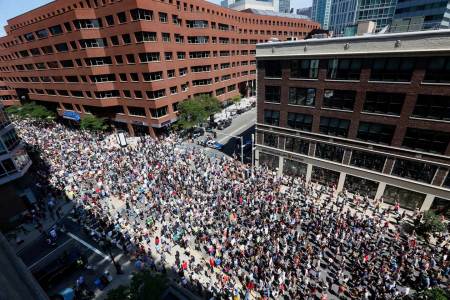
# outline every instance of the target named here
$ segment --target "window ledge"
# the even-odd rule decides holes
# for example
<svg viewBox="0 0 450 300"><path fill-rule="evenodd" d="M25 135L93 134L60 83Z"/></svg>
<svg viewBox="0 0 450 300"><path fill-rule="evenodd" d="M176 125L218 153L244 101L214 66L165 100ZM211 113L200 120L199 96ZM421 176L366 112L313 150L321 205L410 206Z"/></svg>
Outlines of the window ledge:
<svg viewBox="0 0 450 300"><path fill-rule="evenodd" d="M321 107L321 109L331 111L335 111L342 112L351 113L355 112L353 110L349 110L339 109L331 108Z"/></svg>
<svg viewBox="0 0 450 300"><path fill-rule="evenodd" d="M407 82L393 81L377 81L369 80L368 83L385 84L405 84L403 85L411 84L411 81Z"/></svg>
<svg viewBox="0 0 450 300"><path fill-rule="evenodd" d="M273 80L280 80L283 78L279 77L264 77L264 79Z"/></svg>
<svg viewBox="0 0 450 300"><path fill-rule="evenodd" d="M359 80L353 80L337 79L326 79L323 81L328 82L345 82L358 83L361 81Z"/></svg>
<svg viewBox="0 0 450 300"><path fill-rule="evenodd" d="M387 117L391 117L400 118L400 115L385 114L379 113L366 112L362 111L361 114L371 115L378 116Z"/></svg>
<svg viewBox="0 0 450 300"><path fill-rule="evenodd" d="M317 107L313 106L306 105L292 104L288 103L288 106L299 107L307 108L311 109L315 109Z"/></svg>
<svg viewBox="0 0 450 300"><path fill-rule="evenodd" d="M295 81L319 81L319 79L317 78L296 78L290 77L287 79Z"/></svg>
<svg viewBox="0 0 450 300"><path fill-rule="evenodd" d="M264 101L264 103L269 104L279 105L282 103L280 102L276 102Z"/></svg>
<svg viewBox="0 0 450 300"><path fill-rule="evenodd" d="M411 116L410 119L416 120L427 121L433 122L446 123L450 124L450 120L433 119L428 118L424 118Z"/></svg>
<svg viewBox="0 0 450 300"><path fill-rule="evenodd" d="M422 80L421 84L424 85L431 85L446 86L450 86L450 83L433 82L423 82Z"/></svg>

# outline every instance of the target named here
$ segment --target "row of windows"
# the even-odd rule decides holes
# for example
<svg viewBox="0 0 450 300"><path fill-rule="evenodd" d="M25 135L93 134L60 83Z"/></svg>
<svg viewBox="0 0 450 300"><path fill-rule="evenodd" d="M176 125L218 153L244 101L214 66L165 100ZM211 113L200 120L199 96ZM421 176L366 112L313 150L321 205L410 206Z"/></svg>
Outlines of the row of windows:
<svg viewBox="0 0 450 300"><path fill-rule="evenodd" d="M370 113L393 115L400 116L405 100L406 94L402 93L389 93L368 91L366 93L362 111ZM412 115L414 117L441 120L450 120L450 96L424 95L419 93ZM333 90L325 89L323 95L322 107L326 108L353 111L356 99L356 91L350 90ZM287 103L291 105L309 106L316 107L316 89L312 88L289 87L289 91ZM281 103L281 86L265 85L265 101L273 103Z"/></svg>
<svg viewBox="0 0 450 300"><path fill-rule="evenodd" d="M417 58L392 58L385 58L361 59L354 58L344 59L327 59L327 74L325 78L335 80L360 80L360 73L365 63L371 71L369 80L374 81L401 82L410 82L412 77L413 72L417 64ZM426 62L426 70L423 82L436 83L450 83L450 57L429 57ZM318 74L320 61L317 59L308 59L304 60L288 60L290 72L289 77L303 79L318 79ZM261 67L265 69L265 77L282 78L282 64L278 61L263 61Z"/></svg>
<svg viewBox="0 0 450 300"><path fill-rule="evenodd" d="M438 131L413 128L407 128L402 145L403 147L420 151L444 154L450 141L450 133ZM392 125L360 121L359 124L356 138L367 142L390 145L395 132L396 126ZM320 117L319 130L320 133L333 136L344 137L348 136L351 120L331 117ZM287 119L287 127L299 130L308 131L312 131L313 116L308 114L288 112ZM275 110L264 110L264 123L269 125L280 126L280 112Z"/></svg>
<svg viewBox="0 0 450 300"><path fill-rule="evenodd" d="M396 158L391 174L399 177L406 178L421 182L431 183L437 170L437 166L417 161ZM293 152L305 155L309 155L310 141L294 137L285 136L280 140L278 135L271 133L264 133L262 143L266 146L283 149L287 151ZM351 150L350 165L361 168L379 172L383 171L387 156L377 153L358 150ZM338 145L316 142L314 156L323 159L340 163L344 162L343 161L346 148ZM284 146L280 141L284 141Z"/></svg>

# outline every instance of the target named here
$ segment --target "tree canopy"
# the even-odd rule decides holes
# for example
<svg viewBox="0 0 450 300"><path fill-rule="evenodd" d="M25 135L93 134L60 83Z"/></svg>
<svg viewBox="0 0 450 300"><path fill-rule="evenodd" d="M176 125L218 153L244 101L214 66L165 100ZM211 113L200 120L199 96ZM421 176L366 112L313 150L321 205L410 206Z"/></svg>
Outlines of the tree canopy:
<svg viewBox="0 0 450 300"><path fill-rule="evenodd" d="M182 102L179 104L178 109L180 113L178 121L182 128L190 128L206 121L208 117L220 111L221 108L219 100L217 98L206 95L202 95Z"/></svg>
<svg viewBox="0 0 450 300"><path fill-rule="evenodd" d="M108 126L105 123L105 119L103 118L99 118L93 115L86 115L81 118L80 125L81 129L89 130L94 131L102 131L106 130Z"/></svg>
<svg viewBox="0 0 450 300"><path fill-rule="evenodd" d="M56 113L53 112L47 109L45 106L36 104L35 102L30 102L24 104L20 106L10 106L5 109L7 113L16 116L20 118L31 118L45 120L43 119L51 120L56 118Z"/></svg>
<svg viewBox="0 0 450 300"><path fill-rule="evenodd" d="M149 299L156 300L161 299L162 296L168 285L168 280L165 275L156 273L157 274L152 273L148 270L144 270L133 274L131 281L129 286L121 286L108 292L106 300L121 300L125 299L134 300L145 300Z"/></svg>

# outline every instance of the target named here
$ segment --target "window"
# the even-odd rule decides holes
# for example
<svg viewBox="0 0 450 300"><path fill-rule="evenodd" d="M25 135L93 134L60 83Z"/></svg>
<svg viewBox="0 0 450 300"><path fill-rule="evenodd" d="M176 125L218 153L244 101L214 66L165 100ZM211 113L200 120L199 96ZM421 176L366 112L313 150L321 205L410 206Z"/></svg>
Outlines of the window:
<svg viewBox="0 0 450 300"><path fill-rule="evenodd" d="M52 80L57 83L62 82L64 82L64 80L62 76L52 76Z"/></svg>
<svg viewBox="0 0 450 300"><path fill-rule="evenodd" d="M315 98L316 90L311 88L306 88L290 87L289 89L289 93L288 104L294 105L313 106L315 105Z"/></svg>
<svg viewBox="0 0 450 300"><path fill-rule="evenodd" d="M159 72L143 73L144 82L145 81L152 81L159 80L163 79L163 72L161 71L157 71Z"/></svg>
<svg viewBox="0 0 450 300"><path fill-rule="evenodd" d="M171 33L164 33L163 31L162 36L162 41L165 42L169 42L171 41L170 34Z"/></svg>
<svg viewBox="0 0 450 300"><path fill-rule="evenodd" d="M172 78L175 77L175 70L173 69L169 69L171 70L167 70L167 76L168 78Z"/></svg>
<svg viewBox="0 0 450 300"><path fill-rule="evenodd" d="M425 95L418 95L417 101L414 110L412 114L414 117L432 119L443 120L450 121L450 96Z"/></svg>
<svg viewBox="0 0 450 300"><path fill-rule="evenodd" d="M450 83L450 57L433 57L429 58L424 79L424 82L439 83Z"/></svg>
<svg viewBox="0 0 450 300"><path fill-rule="evenodd" d="M40 55L41 54L39 48L34 48L30 49L30 51L31 55L36 56Z"/></svg>
<svg viewBox="0 0 450 300"><path fill-rule="evenodd" d="M264 124L272 125L275 126L279 126L280 113L279 111L269 110L264 110Z"/></svg>
<svg viewBox="0 0 450 300"><path fill-rule="evenodd" d="M263 63L265 71L265 77L280 78L282 77L282 72L281 63L278 61L264 61L261 63Z"/></svg>
<svg viewBox="0 0 450 300"><path fill-rule="evenodd" d="M101 75L91 75L90 78L92 82L97 82L95 83L102 82L111 82L116 81L116 77L115 74L103 74Z"/></svg>
<svg viewBox="0 0 450 300"><path fill-rule="evenodd" d="M122 37L123 43L126 44L131 44L131 38L129 34L123 34Z"/></svg>
<svg viewBox="0 0 450 300"><path fill-rule="evenodd" d="M93 48L106 47L107 45L106 37L102 39L100 38L97 39L84 39L79 41L80 46L82 49L89 48Z"/></svg>
<svg viewBox="0 0 450 300"><path fill-rule="evenodd" d="M289 176L297 177L301 177L305 178L307 171L307 165L303 163L293 160L285 158L284 160L283 169L283 174L285 174Z"/></svg>
<svg viewBox="0 0 450 300"><path fill-rule="evenodd" d="M166 90L164 89L159 89L161 90L151 91L147 91L146 93L148 98L151 99L151 100L160 98L165 97L166 93Z"/></svg>
<svg viewBox="0 0 450 300"><path fill-rule="evenodd" d="M408 58L378 58L373 60L372 64L370 80L377 81L402 82L409 82L411 79L412 73L415 66L415 60Z"/></svg>
<svg viewBox="0 0 450 300"><path fill-rule="evenodd" d="M90 29L103 27L100 19L82 19L80 20L76 20L73 22L76 29Z"/></svg>
<svg viewBox="0 0 450 300"><path fill-rule="evenodd" d="M130 115L142 116L146 116L145 109L141 107L137 107L129 106L128 109Z"/></svg>
<svg viewBox="0 0 450 300"><path fill-rule="evenodd" d="M204 20L186 20L186 26L189 28L207 28L208 26L208 21Z"/></svg>
<svg viewBox="0 0 450 300"><path fill-rule="evenodd" d="M124 97L127 98L131 98L131 92L128 90L123 90Z"/></svg>
<svg viewBox="0 0 450 300"><path fill-rule="evenodd" d="M326 117L321 117L320 120L320 132L324 134L338 136L343 137L347 137L350 123L350 120L336 118Z"/></svg>
<svg viewBox="0 0 450 300"><path fill-rule="evenodd" d="M108 98L119 97L120 95L118 90L111 90L107 91L95 92L95 97L98 98Z"/></svg>
<svg viewBox="0 0 450 300"><path fill-rule="evenodd" d="M39 39L48 37L49 35L49 33L47 29L43 29L36 31L36 35Z"/></svg>
<svg viewBox="0 0 450 300"><path fill-rule="evenodd" d="M420 182L431 183L434 177L435 173L437 169L437 166L424 163L416 161L400 159L396 159L392 172L393 175L418 181Z"/></svg>
<svg viewBox="0 0 450 300"><path fill-rule="evenodd" d="M188 36L188 43L191 44L204 44L208 43L209 39L209 37L207 36Z"/></svg>
<svg viewBox="0 0 450 300"><path fill-rule="evenodd" d="M126 56L128 64L135 64L135 58L133 54L127 54Z"/></svg>
<svg viewBox="0 0 450 300"><path fill-rule="evenodd" d="M83 96L83 92L81 91L71 90L73 91L70 91L72 96L75 97L82 98Z"/></svg>
<svg viewBox="0 0 450 300"><path fill-rule="evenodd" d="M119 45L119 40L117 36L112 36L110 37L111 43L114 47L115 46Z"/></svg>
<svg viewBox="0 0 450 300"><path fill-rule="evenodd" d="M292 137L285 137L285 150L287 151L308 155L309 149L309 142L298 138Z"/></svg>
<svg viewBox="0 0 450 300"><path fill-rule="evenodd" d="M48 68L53 69L59 68L59 65L57 61L49 61L51 62L47 62L47 64Z"/></svg>
<svg viewBox="0 0 450 300"><path fill-rule="evenodd" d="M160 53L158 52L148 52L146 53L139 53L139 58L141 63L153 62L154 61L160 61Z"/></svg>
<svg viewBox="0 0 450 300"><path fill-rule="evenodd" d="M153 11L142 9L133 9L129 12L131 13L131 17L133 21L140 20L152 20L153 18Z"/></svg>
<svg viewBox="0 0 450 300"><path fill-rule="evenodd" d="M60 61L60 63L63 68L73 68L74 66L73 61L71 60L64 60Z"/></svg>
<svg viewBox="0 0 450 300"><path fill-rule="evenodd" d="M79 82L79 80L77 76L67 76L65 77L67 82L71 83L75 83Z"/></svg>
<svg viewBox="0 0 450 300"><path fill-rule="evenodd" d="M127 22L127 20L125 12L121 12L117 14L118 19L119 23L119 24Z"/></svg>
<svg viewBox="0 0 450 300"><path fill-rule="evenodd" d="M127 75L124 73L119 73L119 75L120 81L125 82L127 81Z"/></svg>
<svg viewBox="0 0 450 300"><path fill-rule="evenodd" d="M313 59L315 60L294 60L290 61L290 77L293 78L297 78L316 79L318 76L319 64L319 60Z"/></svg>
<svg viewBox="0 0 450 300"><path fill-rule="evenodd" d="M288 112L288 118L287 123L288 127L305 131L311 131L312 127L313 116L311 115L299 113Z"/></svg>
<svg viewBox="0 0 450 300"><path fill-rule="evenodd" d="M344 186L344 190L345 189L350 192L355 194L357 193L362 196L372 198L370 199L375 199L376 193L378 187L378 183L374 181L354 176L347 174L345 178Z"/></svg>
<svg viewBox="0 0 450 300"><path fill-rule="evenodd" d="M169 22L168 21L168 17L167 13L159 12L159 18L160 22L165 23Z"/></svg>
<svg viewBox="0 0 450 300"><path fill-rule="evenodd" d="M156 32L150 32L142 31L140 32L135 32L135 37L137 42L153 42L157 40L157 37Z"/></svg>
<svg viewBox="0 0 450 300"><path fill-rule="evenodd" d="M187 68L180 68L179 71L179 76L185 76L187 73L188 72ZM210 81L212 80L205 79L206 82L207 80L207 82L203 84L199 84L202 85L208 84L212 83ZM203 80L198 80L201 81L205 81Z"/></svg>
<svg viewBox="0 0 450 300"><path fill-rule="evenodd" d="M46 67L44 63L36 63L35 66L36 64L36 69L41 70L47 69L46 68Z"/></svg>
<svg viewBox="0 0 450 300"><path fill-rule="evenodd" d="M267 167L270 169L274 170L278 168L279 166L279 157L275 155L260 152L259 157L259 165Z"/></svg>
<svg viewBox="0 0 450 300"><path fill-rule="evenodd" d="M50 26L49 31L50 31L52 35L58 35L63 33L62 27L60 25L56 25L51 27Z"/></svg>
<svg viewBox="0 0 450 300"><path fill-rule="evenodd" d="M114 19L115 18L111 15L107 15L109 16L105 16L106 22L108 26L111 26L115 24Z"/></svg>
<svg viewBox="0 0 450 300"><path fill-rule="evenodd" d="M278 146L278 137L276 134L270 133L265 132L263 136L263 145L264 145L277 148Z"/></svg>
<svg viewBox="0 0 450 300"><path fill-rule="evenodd" d="M366 169L382 172L385 163L386 157L382 155L374 153L357 150L353 150L351 156L350 165Z"/></svg>
<svg viewBox="0 0 450 300"><path fill-rule="evenodd" d="M141 91L137 90L135 90L134 93L136 99L141 99L143 98L142 93Z"/></svg>
<svg viewBox="0 0 450 300"><path fill-rule="evenodd" d="M72 50L77 50L77 45L75 41L70 41L70 43Z"/></svg>
<svg viewBox="0 0 450 300"><path fill-rule="evenodd" d="M311 179L312 182L317 182L325 186L337 186L339 179L339 172L334 171L326 169L319 167L313 166L312 170Z"/></svg>
<svg viewBox="0 0 450 300"><path fill-rule="evenodd" d="M69 22L65 22L64 25L65 28L67 32L71 32L72 30L71 26Z"/></svg>
<svg viewBox="0 0 450 300"><path fill-rule="evenodd" d="M445 154L445 152L450 140L450 133L447 132L430 130L414 128L407 128L407 130L403 142L402 146L408 148L420 151L427 152L442 154Z"/></svg>
<svg viewBox="0 0 450 300"><path fill-rule="evenodd" d="M25 40L30 41L36 40L35 39L35 37L33 33L28 33L24 35Z"/></svg>
<svg viewBox="0 0 450 300"><path fill-rule="evenodd" d="M201 79L197 80L193 80L192 83L193 86L199 86L208 85L212 84L212 79ZM183 73L183 75L181 75L181 68L180 71L180 76L182 76L186 74L187 73Z"/></svg>
<svg viewBox="0 0 450 300"><path fill-rule="evenodd" d="M362 63L362 59L329 59L328 62L327 79L344 80L360 80L360 75Z"/></svg>
<svg viewBox="0 0 450 300"><path fill-rule="evenodd" d="M345 148L340 146L330 144L322 143L317 143L316 145L315 152L315 156L322 159L333 161L340 163L342 163L343 158L344 156Z"/></svg>
<svg viewBox="0 0 450 300"><path fill-rule="evenodd" d="M43 53L46 54L53 54L54 52L52 46L43 46L45 47L41 47Z"/></svg>
<svg viewBox="0 0 450 300"><path fill-rule="evenodd" d="M0 176L4 176L6 172L7 173L11 174L16 172L17 170L12 160L10 159L5 159L7 160L2 160L0 166ZM1 167L2 165L3 167L3 168Z"/></svg>
<svg viewBox="0 0 450 300"><path fill-rule="evenodd" d="M59 43L61 44L57 44L56 43L55 48L57 52L67 52L69 49L67 44L65 43Z"/></svg>
<svg viewBox="0 0 450 300"><path fill-rule="evenodd" d="M177 86L172 86L174 87L170 87L170 94L177 94L178 93L178 89ZM174 111L176 111L175 109Z"/></svg>
<svg viewBox="0 0 450 300"><path fill-rule="evenodd" d="M177 52L177 58L180 60L184 60L186 55L186 53L184 52Z"/></svg>
<svg viewBox="0 0 450 300"><path fill-rule="evenodd" d="M140 81L139 80L139 77L137 73L130 73L130 75L131 81L136 82Z"/></svg>
<svg viewBox="0 0 450 300"><path fill-rule="evenodd" d="M115 58L117 64L123 64L123 59L122 55L116 55Z"/></svg>
<svg viewBox="0 0 450 300"><path fill-rule="evenodd" d="M323 100L323 107L328 108L344 110L348 110L352 111L354 106L356 95L356 91L344 90L325 90Z"/></svg>
<svg viewBox="0 0 450 300"><path fill-rule="evenodd" d="M265 86L265 101L268 102L280 103L281 101L281 87L279 86Z"/></svg>
<svg viewBox="0 0 450 300"><path fill-rule="evenodd" d="M390 144L395 131L395 126L391 125L375 123L364 122L360 122L358 131L357 138L362 140L376 143L385 144Z"/></svg>
<svg viewBox="0 0 450 300"><path fill-rule="evenodd" d="M165 52L165 60L167 61L171 61L173 58L173 53L171 52Z"/></svg>
<svg viewBox="0 0 450 300"><path fill-rule="evenodd" d="M2 139L4 144L9 151L13 149L14 147L20 143L20 140L17 135L15 129L13 129L2 135Z"/></svg>
<svg viewBox="0 0 450 300"><path fill-rule="evenodd" d="M406 208L413 211L417 208L420 208L422 205L426 196L425 194L420 193L401 188L393 186L387 185L386 186L383 196L385 202L390 204L394 204L397 200L402 208Z"/></svg>
<svg viewBox="0 0 450 300"><path fill-rule="evenodd" d="M168 106L164 106L156 109L150 109L150 111L152 118L159 118L164 116L168 114Z"/></svg>
<svg viewBox="0 0 450 300"><path fill-rule="evenodd" d="M208 51L196 51L194 52L189 52L189 58L193 59L198 58L206 58L210 57L210 52Z"/></svg>
<svg viewBox="0 0 450 300"><path fill-rule="evenodd" d="M364 103L363 110L365 112L394 115L400 115L403 105L405 97L405 94L397 93L372 92L371 92L366 92L366 99Z"/></svg>

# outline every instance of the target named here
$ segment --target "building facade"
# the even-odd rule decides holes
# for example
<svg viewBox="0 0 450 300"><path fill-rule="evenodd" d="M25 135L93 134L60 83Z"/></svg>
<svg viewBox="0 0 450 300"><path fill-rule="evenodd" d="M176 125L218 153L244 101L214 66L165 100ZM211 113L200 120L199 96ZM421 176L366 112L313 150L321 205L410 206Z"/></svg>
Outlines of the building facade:
<svg viewBox="0 0 450 300"><path fill-rule="evenodd" d="M373 199L383 197L386 203L400 202L401 207L413 210L417 207L423 210L434 209L448 213L450 208L450 68L450 30L326 39L316 39L286 43L257 45L258 70L256 144L255 159L257 164L265 164L283 174L304 177L308 180L365 195Z"/></svg>
<svg viewBox="0 0 450 300"><path fill-rule="evenodd" d="M30 180L26 173L31 165L31 161L22 144L20 139L17 134L11 121L5 111L2 103L0 103L0 196L0 223L9 223L19 214L26 209L28 205L35 201L34 195L30 187Z"/></svg>
<svg viewBox="0 0 450 300"><path fill-rule="evenodd" d="M359 0L357 15L357 21L373 21L377 23L377 31L378 31L391 24L392 19L394 15L397 3L397 0L382 0L378 1L368 0Z"/></svg>
<svg viewBox="0 0 450 300"><path fill-rule="evenodd" d="M331 7L329 25L328 29L334 33L334 35L343 35L347 27L352 26L357 23L356 22L358 4L359 0L333 0Z"/></svg>
<svg viewBox="0 0 450 300"><path fill-rule="evenodd" d="M329 27L330 15L331 10L332 0L313 0L312 5L311 19L319 23L320 24L322 29L328 29Z"/></svg>
<svg viewBox="0 0 450 300"><path fill-rule="evenodd" d="M7 36L0 39L2 50L0 57L1 79L9 92L14 91L16 99L35 101L57 111L59 115L76 121L85 114L92 114L110 119L117 128L128 130L132 134L147 134L156 135L177 119L177 106L179 102L197 95L210 94L224 102L240 93L245 95L254 88L256 74L255 46L274 37L282 41L294 37L301 39L313 29L320 27L317 23L297 17L293 18L234 11L200 0L183 1L115 0L58 0L9 20L6 28Z"/></svg>
<svg viewBox="0 0 450 300"><path fill-rule="evenodd" d="M298 15L302 15L307 17L310 18L312 17L312 7L310 6L311 7L300 8L296 10L296 14Z"/></svg>
<svg viewBox="0 0 450 300"><path fill-rule="evenodd" d="M401 32L422 30L435 29L442 29L449 28L450 14L450 6L448 0L398 0L397 6L391 28L391 32Z"/></svg>

